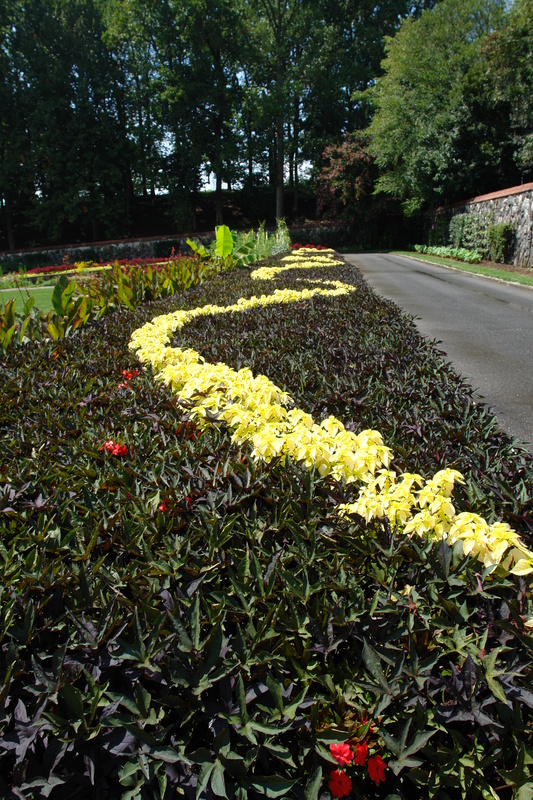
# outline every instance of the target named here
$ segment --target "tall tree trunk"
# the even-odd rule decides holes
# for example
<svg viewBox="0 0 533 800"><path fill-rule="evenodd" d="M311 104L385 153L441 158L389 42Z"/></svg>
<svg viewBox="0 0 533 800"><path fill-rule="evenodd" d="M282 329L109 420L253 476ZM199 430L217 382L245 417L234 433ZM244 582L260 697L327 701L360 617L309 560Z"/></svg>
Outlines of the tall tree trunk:
<svg viewBox="0 0 533 800"><path fill-rule="evenodd" d="M299 143L300 119L300 100L298 95L295 96L295 105L294 110L295 112L293 128L293 151L294 161L293 194L293 214L297 214L299 210L299 185L298 165Z"/></svg>
<svg viewBox="0 0 533 800"><path fill-rule="evenodd" d="M292 191L294 184L294 151L291 145L290 146L288 158L289 162L289 187Z"/></svg>
<svg viewBox="0 0 533 800"><path fill-rule="evenodd" d="M276 145L275 136L273 136L269 144L268 151L268 182L269 188L275 187L276 177L276 151L277 153Z"/></svg>
<svg viewBox="0 0 533 800"><path fill-rule="evenodd" d="M253 174L253 160L252 141L252 137L249 133L248 140L248 174L250 185L252 184Z"/></svg>
<svg viewBox="0 0 533 800"><path fill-rule="evenodd" d="M11 204L9 199L7 195L6 195L4 203L3 203L7 236L8 242L8 249L13 251L16 247L16 244L14 232L13 219L11 208Z"/></svg>
<svg viewBox="0 0 533 800"><path fill-rule="evenodd" d="M297 215L299 211L299 183L298 164L298 160L296 155L294 166L294 178L293 201L293 214Z"/></svg>
<svg viewBox="0 0 533 800"><path fill-rule="evenodd" d="M223 224L223 214L222 191L222 176L219 171L216 176L215 206L215 223L217 226Z"/></svg>
<svg viewBox="0 0 533 800"><path fill-rule="evenodd" d="M197 202L196 191L191 192L191 218L192 230L194 233L197 229L197 217L196 208Z"/></svg>
<svg viewBox="0 0 533 800"><path fill-rule="evenodd" d="M282 113L277 117L276 130L276 218L281 220L284 216L284 119Z"/></svg>
<svg viewBox="0 0 533 800"><path fill-rule="evenodd" d="M139 129L139 144L141 156L140 160L142 176L142 193L144 199L148 196L147 185L147 174L146 155L145 134L143 120L142 98L140 80L136 75L135 80L137 91L137 113Z"/></svg>

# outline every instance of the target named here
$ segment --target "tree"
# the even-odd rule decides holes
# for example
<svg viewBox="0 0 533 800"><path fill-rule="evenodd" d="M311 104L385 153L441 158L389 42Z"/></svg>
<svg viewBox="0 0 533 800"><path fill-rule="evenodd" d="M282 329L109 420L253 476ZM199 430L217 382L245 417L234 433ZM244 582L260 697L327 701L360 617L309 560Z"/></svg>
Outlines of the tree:
<svg viewBox="0 0 533 800"><path fill-rule="evenodd" d="M27 114L23 75L17 70L13 57L14 23L20 11L19 3L0 0L0 107L1 111L0 124L0 206L5 233L9 249L14 249L17 244L16 220L22 210L29 205L33 190L31 179L28 174L28 165L30 154L30 144L25 122Z"/></svg>
<svg viewBox="0 0 533 800"><path fill-rule="evenodd" d="M474 119L468 102L480 86L474 82L474 67L480 60L480 44L486 35L502 26L504 15L505 0L441 0L433 9L424 11L418 20L406 19L395 36L386 40L386 57L383 64L384 74L378 80L372 94L374 113L370 126L372 145L378 164L384 172L378 181L376 188L403 199L405 210L411 213L424 206L458 198L472 185L472 178L480 168L490 167L499 161L498 142L483 119Z"/></svg>
<svg viewBox="0 0 533 800"><path fill-rule="evenodd" d="M399 229L402 217L398 204L391 198L381 193L376 196L373 191L380 174L370 149L370 138L367 131L357 131L345 135L342 141L326 146L322 157L323 163L317 182L317 209L319 214L326 218L348 222L351 228L351 239L362 246L389 245L390 241L399 242Z"/></svg>
<svg viewBox="0 0 533 800"><path fill-rule="evenodd" d="M119 66L122 80L123 103L120 108L120 116L134 145L132 155L132 177L135 190L140 190L144 198L155 195L156 191L162 187L162 164L161 143L164 136L158 99L164 87L157 69L156 44L157 15L161 5L148 0L108 0L102 3L105 27L103 37Z"/></svg>
<svg viewBox="0 0 533 800"><path fill-rule="evenodd" d="M241 52L245 36L243 10L238 0L189 0L182 31L182 40L187 49L190 74L186 92L189 98L189 107L195 107L196 114L201 113L201 119L196 134L202 142L207 169L216 175L215 201L216 205L216 225L222 224L222 182L224 178L229 182L235 177L234 171L239 159L238 137L235 125L235 118L241 94L238 76Z"/></svg>
<svg viewBox="0 0 533 800"><path fill-rule="evenodd" d="M396 33L402 19L408 17L417 18L422 11L435 5L436 0L383 0L319 0L311 33L312 41L304 68L305 72L303 100L304 132L303 137L304 157L318 165L321 163L321 154L329 143L337 141L340 134L365 128L369 122L369 105L363 94L381 73L381 63L384 56L384 37Z"/></svg>
<svg viewBox="0 0 533 800"><path fill-rule="evenodd" d="M310 18L307 14L309 0L249 0L251 11L256 13L257 17L252 29L262 55L260 66L261 76L259 80L267 91L274 114L275 152L276 217L280 220L284 215L285 149L286 135L290 104L290 78L294 79L294 71L288 72L291 61L291 52L297 40L301 41L302 29Z"/></svg>
<svg viewBox="0 0 533 800"><path fill-rule="evenodd" d="M128 230L126 192L129 148L125 130L120 126L117 109L115 64L102 41L102 25L97 0L27 0L11 5L11 15L5 40L10 68L9 77L3 83L9 115L4 128L2 190L9 205L10 181L23 176L24 207L19 205L19 212L45 235L48 241L57 241L73 221L82 226L84 235L95 238L124 234Z"/></svg>
<svg viewBox="0 0 533 800"><path fill-rule="evenodd" d="M507 24L501 29L488 36L485 42L482 55L488 94L494 107L503 107L510 123L506 129L512 151L513 160L522 180L533 179L533 0L515 0L507 19Z"/></svg>
<svg viewBox="0 0 533 800"><path fill-rule="evenodd" d="M369 140L368 134L358 131L345 136L342 142L327 146L323 154L324 165L321 170L318 181L318 207L322 214L336 218L344 216L351 220L362 200L366 202L373 191L377 174L374 164L374 159L368 148Z"/></svg>

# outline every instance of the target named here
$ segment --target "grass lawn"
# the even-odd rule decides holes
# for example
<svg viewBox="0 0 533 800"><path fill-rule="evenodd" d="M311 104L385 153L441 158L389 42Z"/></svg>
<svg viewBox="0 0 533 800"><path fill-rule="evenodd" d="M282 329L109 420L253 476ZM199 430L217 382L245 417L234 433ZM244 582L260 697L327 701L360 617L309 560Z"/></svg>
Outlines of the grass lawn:
<svg viewBox="0 0 533 800"><path fill-rule="evenodd" d="M533 787L532 575L509 572L521 551L504 547L506 535L525 548L533 547L533 458L504 433L468 387L393 303L376 296L354 266L305 254L306 262L287 259L276 272L237 270L219 274L181 294L108 314L58 341L23 345L0 354L0 796L13 799L147 800L286 797L296 800L328 800L349 784L352 800L523 800ZM142 359L128 346L139 330L145 349ZM502 554L493 549L495 533L502 537Z"/></svg>
<svg viewBox="0 0 533 800"><path fill-rule="evenodd" d="M421 260L456 269L463 271L486 276L530 286L533 286L533 269L531 270L514 268L508 265L490 264L481 263L479 264L468 264L457 260L410 251L393 251L393 254L407 256Z"/></svg>
<svg viewBox="0 0 533 800"><path fill-rule="evenodd" d="M7 304L11 299L16 299L16 309L20 312L29 296L33 296L35 300L35 307L46 313L52 310L53 306L51 300L54 289L54 286L38 287L27 286L20 289L0 289L0 306Z"/></svg>

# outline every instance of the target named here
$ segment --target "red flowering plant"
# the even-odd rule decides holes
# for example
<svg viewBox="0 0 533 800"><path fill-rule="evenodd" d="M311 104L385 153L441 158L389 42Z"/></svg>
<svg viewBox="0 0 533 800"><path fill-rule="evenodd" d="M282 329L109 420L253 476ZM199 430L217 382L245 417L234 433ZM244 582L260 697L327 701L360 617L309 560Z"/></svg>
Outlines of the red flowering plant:
<svg viewBox="0 0 533 800"><path fill-rule="evenodd" d="M105 451L116 457L125 457L128 453L128 449L127 445L122 445L110 439L104 442L100 449Z"/></svg>
<svg viewBox="0 0 533 800"><path fill-rule="evenodd" d="M103 261L99 263L93 262L93 267L102 269L113 267L115 264L126 269L133 267L145 267L162 265L182 259L190 260L190 256L184 255L180 252L176 253L174 249L170 256L166 258L156 257L119 259ZM40 266L28 269L26 274L30 276L32 275L51 274L65 272L76 272L76 265L71 265L68 261L63 263L54 265Z"/></svg>
<svg viewBox="0 0 533 800"><path fill-rule="evenodd" d="M341 798L350 794L352 788L352 784L351 780L347 774L341 770L338 769L331 772L328 786L333 797Z"/></svg>
<svg viewBox="0 0 533 800"><path fill-rule="evenodd" d="M368 778L377 785L385 781L385 774L386 764L380 754L374 754L369 758L369 747L367 742L363 740L354 742L347 741L341 743L331 744L329 748L331 757L336 761L339 767L331 772L328 783L328 787L333 797L341 798L349 795L352 789L352 779L343 768L350 767L365 767ZM362 777L358 776L358 784Z"/></svg>
<svg viewBox="0 0 533 800"><path fill-rule="evenodd" d="M359 131L346 135L342 141L327 146L322 155L322 168L318 179L317 194L318 210L321 216L328 218L347 218L351 220L362 213L364 217L372 196L375 181L378 175L373 156L370 152L368 134Z"/></svg>
<svg viewBox="0 0 533 800"><path fill-rule="evenodd" d="M324 250L329 249L324 245L307 243L309 244L302 244L297 242L291 245L291 250L307 249Z"/></svg>
<svg viewBox="0 0 533 800"><path fill-rule="evenodd" d="M117 388L122 389L127 389L131 388L130 383L133 379L139 375L139 369L135 369L129 370L123 369L122 374L124 380L118 384Z"/></svg>

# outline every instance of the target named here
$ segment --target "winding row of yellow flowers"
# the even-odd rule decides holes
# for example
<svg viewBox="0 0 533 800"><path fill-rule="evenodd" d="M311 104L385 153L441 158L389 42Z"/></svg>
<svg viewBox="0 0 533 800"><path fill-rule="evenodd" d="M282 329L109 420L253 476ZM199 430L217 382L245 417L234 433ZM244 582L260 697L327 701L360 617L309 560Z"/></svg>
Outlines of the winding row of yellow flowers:
<svg viewBox="0 0 533 800"><path fill-rule="evenodd" d="M272 294L242 298L230 306L208 305L190 310L181 310L157 317L133 333L129 345L143 363L150 365L156 374L188 408L192 418L201 424L208 424L213 415L228 425L234 442L251 444L253 457L268 462L274 458L291 459L334 479L358 484L362 487L355 502L337 506L341 515L359 514L367 521L386 518L401 532L446 540L450 545L461 540L464 553L476 556L489 571L500 565L515 574L525 575L533 572L533 553L524 546L518 534L505 523L489 524L479 515L466 512L457 514L451 498L455 482L465 482L461 473L450 469L441 470L429 481L416 474L397 474L387 469L393 455L376 430L365 430L358 434L346 430L342 422L332 416L317 424L309 414L293 406L290 396L264 376L255 376L246 368L236 371L222 363L208 364L195 350L170 346L174 334L197 316L243 312L256 307L307 300L316 296L333 297L357 291L354 286L337 281L314 281L314 288L275 290ZM261 268L251 273L253 279L270 280L285 269L325 267L337 263L333 250L312 251L299 250L284 258L280 267Z"/></svg>

